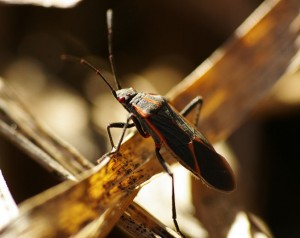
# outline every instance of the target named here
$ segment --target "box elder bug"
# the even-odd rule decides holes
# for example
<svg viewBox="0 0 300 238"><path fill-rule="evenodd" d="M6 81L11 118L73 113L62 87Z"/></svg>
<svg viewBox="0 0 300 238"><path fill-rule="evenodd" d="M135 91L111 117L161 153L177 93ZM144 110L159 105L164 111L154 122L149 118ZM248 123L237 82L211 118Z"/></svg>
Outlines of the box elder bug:
<svg viewBox="0 0 300 238"><path fill-rule="evenodd" d="M159 95L141 92L139 94L134 88L122 88L115 75L114 60L112 52L112 10L107 10L107 17L108 38L109 46L109 58L112 71L117 89L113 88L104 77L98 69L85 60L77 57L65 55L61 56L65 60L76 61L89 67L95 71L103 80L107 85L116 99L129 113L126 122L120 122L112 123L107 126L107 130L112 149L107 155L117 153L121 145L127 128L135 127L143 137L152 137L155 144L155 152L158 159L163 168L172 179L172 216L175 227L178 233L184 237L179 228L176 218L176 211L174 189L174 177L168 165L160 153L160 150L163 144L171 154L187 169L209 186L222 191L232 191L235 187L235 182L232 170L224 157L217 153L213 147L201 133L196 129L200 110L202 103L202 97L197 97L193 100L179 113L171 106L163 96ZM184 117L197 106L199 111L196 115L196 120L195 127L190 124ZM116 146L113 141L110 130L112 128L123 128L120 140Z"/></svg>

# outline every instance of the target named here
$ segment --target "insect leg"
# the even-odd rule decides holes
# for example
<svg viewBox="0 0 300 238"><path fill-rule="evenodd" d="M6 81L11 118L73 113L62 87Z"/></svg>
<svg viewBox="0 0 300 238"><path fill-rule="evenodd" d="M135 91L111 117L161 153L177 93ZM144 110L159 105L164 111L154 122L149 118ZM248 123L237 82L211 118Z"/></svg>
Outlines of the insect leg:
<svg viewBox="0 0 300 238"><path fill-rule="evenodd" d="M107 129L110 141L113 147L112 146L112 151L106 154L103 157L113 154L117 153L119 151L121 143L122 143L125 133L127 129L132 127L136 125L133 123L129 123L129 122L133 116L133 115L134 114L130 113L127 118L127 119L125 123L119 122L121 123L113 123L108 125ZM114 124L116 128L123 128L123 130L117 145L115 148L110 131L110 128L113 127L114 127Z"/></svg>
<svg viewBox="0 0 300 238"><path fill-rule="evenodd" d="M188 103L180 113L185 117L186 116L197 106L198 108L196 112L196 113L193 125L194 124L197 128L198 125L200 112L203 104L203 98L200 96L198 96L193 99L193 100Z"/></svg>
<svg viewBox="0 0 300 238"><path fill-rule="evenodd" d="M171 177L172 181L172 218L177 232L183 237L185 237L180 230L177 220L176 206L175 201L175 193L174 182L174 178L173 174L170 169L168 165L165 161L160 153L161 146L160 144L156 144L156 147L155 152L158 159L160 163L164 169L168 174Z"/></svg>
<svg viewBox="0 0 300 238"><path fill-rule="evenodd" d="M109 137L110 143L113 149L115 146L112 138L111 131L110 129L113 128L123 128L123 130L126 124L125 122L116 122L114 123L110 123L107 127L107 132ZM131 127L135 126L134 123L131 123L127 125L127 128L131 128Z"/></svg>
<svg viewBox="0 0 300 238"><path fill-rule="evenodd" d="M146 138L150 136L149 133L148 133L145 131L140 123L136 118L137 117L132 116L131 118L134 123L134 124L136 127L136 128L142 137Z"/></svg>

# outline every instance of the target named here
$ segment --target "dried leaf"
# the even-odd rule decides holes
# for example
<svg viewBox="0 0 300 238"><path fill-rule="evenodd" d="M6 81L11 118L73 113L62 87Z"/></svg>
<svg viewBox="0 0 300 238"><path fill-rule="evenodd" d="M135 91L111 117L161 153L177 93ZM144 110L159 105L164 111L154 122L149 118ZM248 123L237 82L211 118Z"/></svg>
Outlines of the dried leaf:
<svg viewBox="0 0 300 238"><path fill-rule="evenodd" d="M45 7L54 7L65 8L72 7L77 4L81 0L51 0L53 1L45 0L0 0L2 2L9 4L28 4L37 5Z"/></svg>
<svg viewBox="0 0 300 238"><path fill-rule="evenodd" d="M295 0L282 1L274 0L268 0L263 3L238 29L228 42L203 63L180 84L173 88L168 95L172 103L177 108L182 108L192 99L198 95L202 95L204 99L204 105L201 114L201 129L211 142L215 142L227 138L242 122L248 116L255 104L259 102L277 80L284 75L289 67L295 59L300 47L297 41L300 29L299 20L299 1ZM296 68L292 68L290 73L294 72Z"/></svg>
<svg viewBox="0 0 300 238"><path fill-rule="evenodd" d="M270 1L264 3L238 30L233 38L168 95L174 105L180 109L191 99L199 94L203 95L206 102L203 109L201 127L209 139L213 142L227 137L234 129L238 127L251 111L254 106L280 77L285 73L293 58L299 51L296 41L299 34L299 28L291 28L292 23L299 15L299 8L300 4L298 0ZM56 236L65 237L77 234L97 218L105 216L105 212L111 212L113 208L119 217L123 213L116 207L123 203L129 204L133 197L128 196L152 176L162 170L156 160L150 157L154 147L151 139L144 139L136 134L122 145L120 153L112 156L107 164L98 166L86 173L78 183L65 182L25 202L20 207L22 214L1 233L1 237L52 237ZM107 225L107 232L116 223L108 221L104 221Z"/></svg>
<svg viewBox="0 0 300 238"><path fill-rule="evenodd" d="M0 171L0 230L12 220L16 217L17 217L19 212L18 209L18 208L13 199L7 186L1 170Z"/></svg>
<svg viewBox="0 0 300 238"><path fill-rule="evenodd" d="M149 220L149 214L145 214L143 209L137 205L133 206L134 205L130 205L126 211L121 217L119 224L119 227L134 237L157 237L158 234L160 238L161 237L180 237L179 235L172 230L167 230L165 226L158 221L157 220L154 224L153 221L156 218L152 218L152 220Z"/></svg>

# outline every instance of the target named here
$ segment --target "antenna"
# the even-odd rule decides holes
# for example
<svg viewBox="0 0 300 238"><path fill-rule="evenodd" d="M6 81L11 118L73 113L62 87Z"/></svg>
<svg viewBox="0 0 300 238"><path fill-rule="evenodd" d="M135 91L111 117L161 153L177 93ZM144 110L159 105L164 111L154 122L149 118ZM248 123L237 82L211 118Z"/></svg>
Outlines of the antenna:
<svg viewBox="0 0 300 238"><path fill-rule="evenodd" d="M111 86L100 71L99 69L98 69L86 60L85 59L74 56L63 54L65 55L61 55L61 59L64 60L76 62L81 64L85 65L94 71L95 71L96 74L101 77L110 89L115 98L117 98L116 95L116 93L112 86Z"/></svg>
<svg viewBox="0 0 300 238"><path fill-rule="evenodd" d="M122 88L119 82L116 77L115 66L114 62L114 58L112 49L113 27L113 13L112 9L108 9L106 13L107 21L108 39L108 43L109 59L112 72L114 79L115 82L118 90L122 89Z"/></svg>
<svg viewBox="0 0 300 238"><path fill-rule="evenodd" d="M112 29L113 23L113 12L110 8L107 11L107 21L108 37L108 41L109 59L112 72L117 89L118 90L122 89L122 88L119 82L116 77L115 69L114 64L114 57L112 51L112 39L113 33ZM114 97L117 98L116 91L108 82L103 75L99 69L98 69L85 59L70 55L63 54L65 55L61 55L61 59L64 60L70 61L82 64L88 67L94 71L97 75L101 77L110 89Z"/></svg>

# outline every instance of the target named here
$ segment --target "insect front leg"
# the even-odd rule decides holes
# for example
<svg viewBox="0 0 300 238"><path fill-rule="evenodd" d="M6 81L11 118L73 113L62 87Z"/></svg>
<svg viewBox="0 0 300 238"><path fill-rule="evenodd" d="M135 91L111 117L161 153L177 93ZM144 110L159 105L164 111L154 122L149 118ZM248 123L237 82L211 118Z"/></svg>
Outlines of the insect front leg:
<svg viewBox="0 0 300 238"><path fill-rule="evenodd" d="M199 118L201 109L203 104L203 98L201 96L197 96L184 107L180 113L185 117L197 106L198 107L196 113L193 124L197 127L198 127Z"/></svg>
<svg viewBox="0 0 300 238"><path fill-rule="evenodd" d="M116 122L114 123L110 123L107 127L107 131L109 138L112 149L116 147L115 146L112 138L111 132L111 128L123 128L123 130L126 125L126 123L124 122ZM135 126L134 123L131 123L127 125L127 128L130 128Z"/></svg>
<svg viewBox="0 0 300 238"><path fill-rule="evenodd" d="M107 155L113 154L118 152L120 148L120 146L124 138L125 133L127 129L135 126L135 124L133 123L129 123L133 116L134 115L130 113L127 118L126 122L120 122L112 123L107 126L107 130L110 142L112 147L112 151L106 154ZM117 146L115 146L113 141L110 129L112 128L123 128L123 130L119 140Z"/></svg>
<svg viewBox="0 0 300 238"><path fill-rule="evenodd" d="M173 222L175 226L177 232L183 237L185 237L181 231L180 230L177 220L177 216L175 200L175 195L174 180L174 176L168 165L164 159L163 158L161 154L160 155L161 144L156 144L155 152L158 159L163 168L168 174L171 178L172 182L172 216Z"/></svg>

